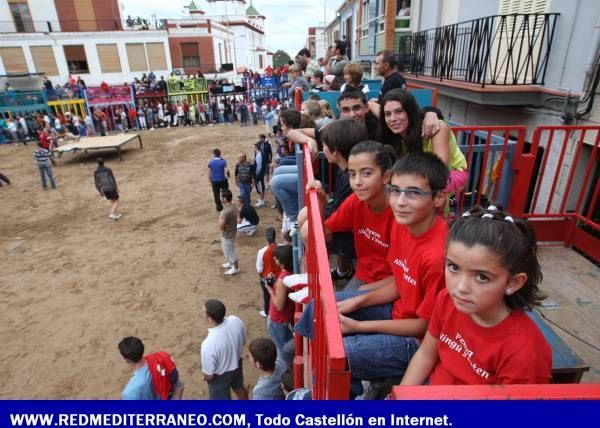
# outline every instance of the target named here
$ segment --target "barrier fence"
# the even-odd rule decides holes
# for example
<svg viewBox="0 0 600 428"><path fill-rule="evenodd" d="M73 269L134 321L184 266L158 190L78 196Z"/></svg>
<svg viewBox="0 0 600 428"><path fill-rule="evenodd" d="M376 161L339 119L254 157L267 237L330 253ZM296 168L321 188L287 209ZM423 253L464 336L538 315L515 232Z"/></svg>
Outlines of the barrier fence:
<svg viewBox="0 0 600 428"><path fill-rule="evenodd" d="M308 340L310 357L308 361L310 365L309 374L312 380L312 399L347 399L349 395L350 381L350 373L348 369L341 330L338 317L337 305L330 272L330 268L324 236L323 224L316 192L314 189L303 196L307 210L308 220L308 238L305 255L309 292L314 304L314 321L315 327L313 340ZM298 387L303 377L303 356L302 339L296 334L296 355L294 367L294 378ZM314 176L308 148L305 144L302 148L305 161L301 163L303 171L301 183L305 185L307 181L313 180Z"/></svg>

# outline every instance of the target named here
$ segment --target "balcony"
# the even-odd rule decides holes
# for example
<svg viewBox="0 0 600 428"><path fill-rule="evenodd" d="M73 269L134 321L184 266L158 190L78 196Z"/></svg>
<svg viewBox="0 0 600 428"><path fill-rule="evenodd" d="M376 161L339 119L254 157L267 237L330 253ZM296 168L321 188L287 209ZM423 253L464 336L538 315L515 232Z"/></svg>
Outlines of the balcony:
<svg viewBox="0 0 600 428"><path fill-rule="evenodd" d="M490 89L487 93L505 94L509 92L524 94L539 91L539 88L527 88L532 85L544 85L545 77L552 46L558 13L547 14L526 14L496 15L436 28L401 36L398 42L398 51L403 72L407 78L413 77L432 82L445 83L456 88L468 88L472 91L483 88ZM517 104L526 104L532 101L526 94L510 100ZM506 104L506 98L503 103L499 98L495 104ZM519 86L512 91L510 87Z"/></svg>

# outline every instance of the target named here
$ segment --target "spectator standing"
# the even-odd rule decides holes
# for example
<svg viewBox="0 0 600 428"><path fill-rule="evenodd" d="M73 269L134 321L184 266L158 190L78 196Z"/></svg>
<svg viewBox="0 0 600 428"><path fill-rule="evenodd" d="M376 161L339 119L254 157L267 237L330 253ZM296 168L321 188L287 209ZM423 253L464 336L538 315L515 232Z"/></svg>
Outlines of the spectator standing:
<svg viewBox="0 0 600 428"><path fill-rule="evenodd" d="M396 55L393 51L385 50L379 52L376 57L375 66L376 73L385 79L380 92L379 101L380 105L383 97L390 90L398 88L402 89L406 89L406 82L402 75L397 71L398 63L396 57Z"/></svg>
<svg viewBox="0 0 600 428"><path fill-rule="evenodd" d="M255 169L253 164L247 161L246 153L242 152L239 156L239 161L235 167L235 176L236 184L240 191L240 195L244 200L245 205L251 205L251 195L252 187L255 177Z"/></svg>
<svg viewBox="0 0 600 428"><path fill-rule="evenodd" d="M221 201L223 208L219 216L219 227L222 232L222 236L221 240L223 253L226 260L226 262L221 266L226 269L225 275L230 276L238 274L240 271L238 261L238 257L235 250L235 241L237 229L237 209L232 203L232 194L230 190L226 189L221 191Z"/></svg>
<svg viewBox="0 0 600 428"><path fill-rule="evenodd" d="M249 345L250 361L258 370L260 374L257 382L252 392L252 400L283 400L284 396L281 384L281 378L287 367L278 358L276 347L272 340L267 338L259 338L252 341Z"/></svg>
<svg viewBox="0 0 600 428"><path fill-rule="evenodd" d="M209 173L209 182L211 183L216 209L218 212L222 211L223 207L220 200L221 190L228 190L228 180L230 173L227 167L227 161L222 158L220 149L217 148L213 150L214 158L208 163Z"/></svg>
<svg viewBox="0 0 600 428"><path fill-rule="evenodd" d="M51 186L54 189L56 189L56 184L54 179L52 167L51 162L52 153L47 149L43 148L42 142L38 141L37 144L38 148L34 151L33 156L38 166L39 172L41 177L41 181L43 190L47 189L46 175L47 176Z"/></svg>
<svg viewBox="0 0 600 428"><path fill-rule="evenodd" d="M213 298L205 302L205 314L208 327L208 335L201 345L200 355L203 378L208 384L209 400L231 399L230 391L232 388L238 399L248 399L248 393L244 386L242 358L247 337L247 332L244 323L235 315L225 316L226 312L225 305L220 301Z"/></svg>
<svg viewBox="0 0 600 428"><path fill-rule="evenodd" d="M275 282L273 280L269 280L269 278L275 278L279 275L281 268L274 260L273 255L273 251L277 248L278 244L276 242L276 230L272 227L268 227L265 231L265 237L267 240L268 245L260 249L257 253L256 267L259 277L259 281L263 294L263 310L259 311L260 315L266 319L269 309L270 299L270 295L265 286L270 281L272 286Z"/></svg>

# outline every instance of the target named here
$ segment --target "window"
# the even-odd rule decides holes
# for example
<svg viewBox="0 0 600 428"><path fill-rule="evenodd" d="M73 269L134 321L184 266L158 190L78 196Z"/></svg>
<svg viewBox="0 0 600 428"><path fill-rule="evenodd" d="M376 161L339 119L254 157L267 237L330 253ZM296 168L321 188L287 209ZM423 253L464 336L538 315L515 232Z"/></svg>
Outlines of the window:
<svg viewBox="0 0 600 428"><path fill-rule="evenodd" d="M0 56L5 67L6 73L27 73L29 72L27 64L25 58L23 50L21 47L0 47Z"/></svg>
<svg viewBox="0 0 600 428"><path fill-rule="evenodd" d="M200 59L198 47L198 43L181 43L182 62L184 68L200 68Z"/></svg>
<svg viewBox="0 0 600 428"><path fill-rule="evenodd" d="M38 73L44 73L49 76L55 76L59 75L52 46L30 46L31 55L35 66L35 71Z"/></svg>
<svg viewBox="0 0 600 428"><path fill-rule="evenodd" d="M396 10L396 14L397 18L409 17L410 15L410 11L411 5L409 0L397 0Z"/></svg>
<svg viewBox="0 0 600 428"><path fill-rule="evenodd" d="M163 43L146 43L147 54L149 62L150 70L167 70L167 66L164 47Z"/></svg>
<svg viewBox="0 0 600 428"><path fill-rule="evenodd" d="M24 32L33 32L35 31L33 23L27 2L20 2L16 3L10 3L10 8L14 23L15 23L16 31L21 33Z"/></svg>
<svg viewBox="0 0 600 428"><path fill-rule="evenodd" d="M361 24L361 37L367 37L368 35L369 10L369 0L363 0L362 3Z"/></svg>
<svg viewBox="0 0 600 428"><path fill-rule="evenodd" d="M127 43L126 48L128 59L129 67L130 71L134 72L139 71L148 71L145 48L143 43Z"/></svg>
<svg viewBox="0 0 600 428"><path fill-rule="evenodd" d="M86 57L84 45L65 45L64 48L65 57L67 62L68 69L70 74L74 74L89 73L89 69Z"/></svg>
<svg viewBox="0 0 600 428"><path fill-rule="evenodd" d="M104 73L117 72L121 72L121 65L118 50L117 44L98 44L97 49L100 65L101 71Z"/></svg>

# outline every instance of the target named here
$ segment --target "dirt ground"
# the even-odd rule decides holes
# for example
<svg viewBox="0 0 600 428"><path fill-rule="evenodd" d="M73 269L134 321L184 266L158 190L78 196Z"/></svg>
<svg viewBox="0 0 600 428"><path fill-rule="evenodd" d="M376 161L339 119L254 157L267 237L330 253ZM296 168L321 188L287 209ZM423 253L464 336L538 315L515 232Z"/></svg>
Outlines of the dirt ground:
<svg viewBox="0 0 600 428"><path fill-rule="evenodd" d="M225 303L228 313L237 315L246 322L250 339L267 335L265 320L259 316L262 299L255 269L256 251L264 245L264 227L277 224L275 209L259 208L261 223L254 237L238 236L237 245L242 273L232 278L223 276L220 235L206 168L214 147L220 147L230 166L234 165L240 150L252 153L252 146L263 127L245 128L235 126L165 129L141 132L144 149L132 142L125 146L122 162L114 153L103 153L107 166L112 167L120 187L122 219L117 222L108 219L109 205L95 190L92 176L98 152L63 156L54 171L59 189L42 191L38 170L32 159L33 145L0 145L0 171L11 179L12 185L0 188L0 340L3 357L0 366L0 398L117 398L130 377L130 371L118 353L117 344L124 336L135 335L142 339L148 352L166 350L173 355L185 385L185 398L207 399L207 388L202 378L199 360L199 347L207 332L203 308L206 298L219 298ZM245 383L252 386L258 377L244 356Z"/></svg>

